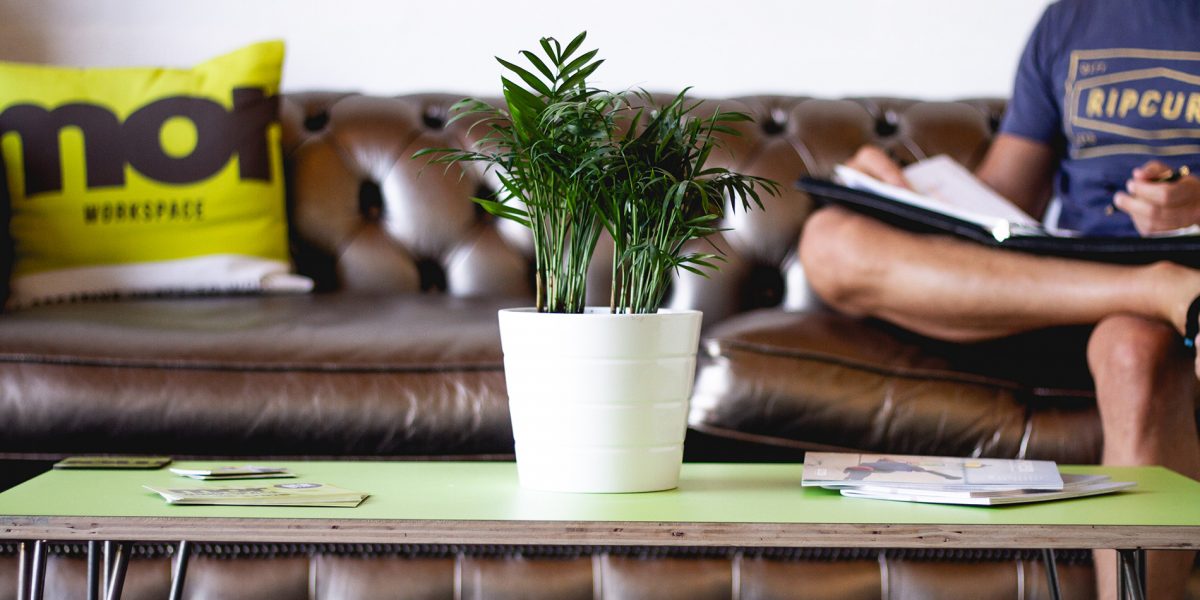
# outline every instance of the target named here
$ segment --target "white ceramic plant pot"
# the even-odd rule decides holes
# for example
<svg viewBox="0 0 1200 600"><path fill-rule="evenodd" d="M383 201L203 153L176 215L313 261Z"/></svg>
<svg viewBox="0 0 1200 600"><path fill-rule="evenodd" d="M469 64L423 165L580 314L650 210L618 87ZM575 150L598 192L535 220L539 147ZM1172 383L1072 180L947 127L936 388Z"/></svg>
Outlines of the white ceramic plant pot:
<svg viewBox="0 0 1200 600"><path fill-rule="evenodd" d="M661 310L658 314L612 315L607 308L589 308L582 314L539 313L533 308L500 310L499 319L519 478L522 487L552 491L606 493L657 491L674 488L678 484L689 399L693 383L701 319L700 311Z"/></svg>

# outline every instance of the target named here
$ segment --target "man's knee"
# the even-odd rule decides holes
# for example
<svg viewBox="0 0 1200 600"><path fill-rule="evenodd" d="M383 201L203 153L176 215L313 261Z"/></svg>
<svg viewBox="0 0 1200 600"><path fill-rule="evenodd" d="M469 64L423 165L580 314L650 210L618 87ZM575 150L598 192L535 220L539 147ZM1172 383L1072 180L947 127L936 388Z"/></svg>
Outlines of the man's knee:
<svg viewBox="0 0 1200 600"><path fill-rule="evenodd" d="M1100 376L1111 374L1124 378L1140 376L1153 379L1173 362L1178 362L1182 354L1176 347L1179 343L1177 334L1167 324L1131 315L1113 315L1101 321L1094 330L1088 344L1088 361L1094 373Z"/></svg>
<svg viewBox="0 0 1200 600"><path fill-rule="evenodd" d="M1172 328L1164 323L1130 315L1115 315L1102 320L1097 326L1088 344L1088 361L1097 386L1097 397L1102 413L1125 422L1125 429L1151 431L1175 418L1188 418L1195 382L1193 373L1178 337Z"/></svg>
<svg viewBox="0 0 1200 600"><path fill-rule="evenodd" d="M807 219L800 241L799 256L809 283L817 294L828 303L845 311L854 312L855 300L874 276L870 270L877 267L877 261L868 255L872 248L870 229L877 225L866 217L835 207L827 207L817 211Z"/></svg>

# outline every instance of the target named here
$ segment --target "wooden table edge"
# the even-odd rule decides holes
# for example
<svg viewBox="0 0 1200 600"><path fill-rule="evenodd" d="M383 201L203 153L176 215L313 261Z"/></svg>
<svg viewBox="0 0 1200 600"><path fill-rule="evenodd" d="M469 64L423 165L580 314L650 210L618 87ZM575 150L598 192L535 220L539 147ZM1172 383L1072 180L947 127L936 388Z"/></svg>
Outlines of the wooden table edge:
<svg viewBox="0 0 1200 600"><path fill-rule="evenodd" d="M107 540L156 542L187 540L201 542L264 543L369 543L483 545L602 545L754 547L1007 548L1200 549L1200 526L905 524L859 524L540 521L318 519L186 517L80 517L0 516L0 540L26 540L39 539L67 542Z"/></svg>

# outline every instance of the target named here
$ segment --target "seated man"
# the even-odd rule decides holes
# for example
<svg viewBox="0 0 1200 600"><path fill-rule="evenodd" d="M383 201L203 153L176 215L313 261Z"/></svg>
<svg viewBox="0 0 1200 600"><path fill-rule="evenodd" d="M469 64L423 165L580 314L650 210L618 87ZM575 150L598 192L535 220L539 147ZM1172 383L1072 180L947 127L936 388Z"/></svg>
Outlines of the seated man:
<svg viewBox="0 0 1200 600"><path fill-rule="evenodd" d="M947 237L912 234L840 208L828 207L811 216L801 237L800 256L812 286L830 305L846 313L881 318L930 337L967 343L1057 325L1096 324L1087 348L1104 434L1103 463L1117 465L1161 464L1194 478L1200 478L1200 454L1194 404L1200 367L1180 337L1195 332L1197 314L1188 312L1200 293L1200 271L1165 262L1144 266L1124 266L1054 258L998 250ZM1200 181L1195 174L1172 181L1159 181L1185 165L1200 165L1200 2L1158 0L1132 5L1113 0L1063 0L1048 7L1027 45L1018 68L1013 95L996 139L975 175L1030 214L1040 219L1054 193L1062 203L1060 226L1094 236L1139 236L1200 224ZM1153 598L1180 598L1191 553L1151 555L1149 582ZM848 164L891 183L906 185L900 168L879 148L863 147ZM1097 562L1101 593L1112 593L1114 573L1111 559Z"/></svg>

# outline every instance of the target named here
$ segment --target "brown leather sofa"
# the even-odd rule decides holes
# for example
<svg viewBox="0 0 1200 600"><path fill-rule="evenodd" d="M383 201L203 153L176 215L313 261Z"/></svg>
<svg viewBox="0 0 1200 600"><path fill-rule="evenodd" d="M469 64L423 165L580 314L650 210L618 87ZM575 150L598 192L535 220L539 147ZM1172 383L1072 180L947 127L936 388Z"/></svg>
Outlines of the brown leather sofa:
<svg viewBox="0 0 1200 600"><path fill-rule="evenodd" d="M117 301L47 306L0 314L0 458L35 461L82 453L148 453L190 457L509 458L512 447L495 310L531 303L531 251L524 231L482 213L468 198L492 193L496 187L483 172L427 167L410 156L421 147L469 144L466 124L448 124L448 107L459 97L440 93L388 98L308 92L285 97L282 111L294 258L299 271L314 278L319 292L306 296L251 296ZM882 324L833 315L809 293L794 247L814 202L789 184L804 174L824 175L866 141L878 142L905 159L945 153L971 167L982 158L1004 106L998 99L939 102L866 98L839 100L757 96L718 102L756 117L720 159L728 166L778 180L787 191L761 211L731 215L719 240L728 260L712 278L682 277L674 282L669 305L703 309L705 329L687 444L687 460L799 460L806 449L856 449L891 452L1038 458L1074 463L1097 461L1102 439L1081 348L1086 332L1055 330L972 347L939 343ZM1044 574L1034 552L963 552L848 550L699 550L695 549L224 545L203 545L189 570L188 598L727 598L981 598L1046 597ZM169 569L165 547L140 545L125 598L164 597ZM52 597L80 597L84 570L78 546L56 546L50 565ZM1088 552L1064 552L1059 559L1066 598L1094 595ZM0 556L0 600L15 590L15 558ZM600 304L607 297L601 264L588 292Z"/></svg>

